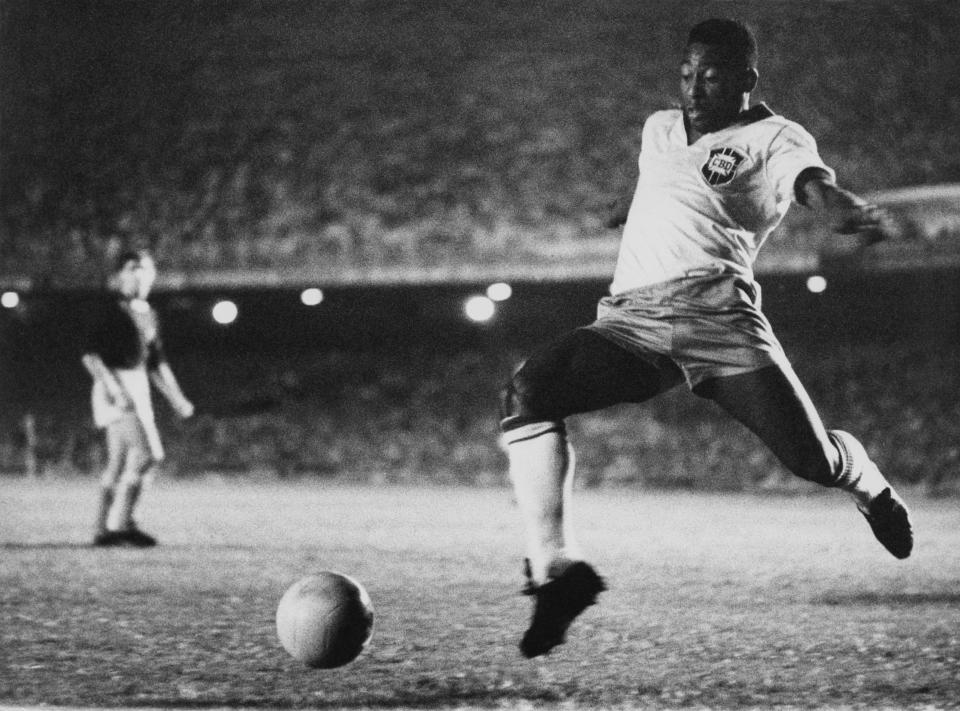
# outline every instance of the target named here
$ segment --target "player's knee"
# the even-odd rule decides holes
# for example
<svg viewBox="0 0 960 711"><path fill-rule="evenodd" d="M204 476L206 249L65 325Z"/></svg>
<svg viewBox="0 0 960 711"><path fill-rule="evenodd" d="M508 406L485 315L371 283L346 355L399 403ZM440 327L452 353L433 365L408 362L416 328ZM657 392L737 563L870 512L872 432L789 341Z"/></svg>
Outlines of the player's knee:
<svg viewBox="0 0 960 711"><path fill-rule="evenodd" d="M550 406L546 394L538 386L537 381L521 368L510 380L503 389L501 395L500 424L503 435L502 442L507 445L535 438L548 433L566 434L564 424Z"/></svg>
<svg viewBox="0 0 960 711"><path fill-rule="evenodd" d="M101 475L100 480L100 485L102 489L114 489L121 477L121 467L106 468Z"/></svg>
<svg viewBox="0 0 960 711"><path fill-rule="evenodd" d="M555 434L565 440L566 436L565 424L558 420L545 420L534 422L528 422L505 428L502 435L502 444L507 446L535 439L547 434Z"/></svg>
<svg viewBox="0 0 960 711"><path fill-rule="evenodd" d="M500 415L501 431L507 432L527 424L540 421L558 419L555 414L551 412L537 380L529 376L525 368L521 368L512 377L502 389L500 401Z"/></svg>
<svg viewBox="0 0 960 711"><path fill-rule="evenodd" d="M499 402L499 415L501 426L510 418L514 416L520 409L519 397L517 388L514 382L516 376L514 376L501 388Z"/></svg>
<svg viewBox="0 0 960 711"><path fill-rule="evenodd" d="M124 458L114 453L110 453L107 461L102 471L100 481L102 488L113 488L120 479L124 468Z"/></svg>
<svg viewBox="0 0 960 711"><path fill-rule="evenodd" d="M141 459L139 470L141 478L142 477L163 463L164 459L163 455L146 455L142 461Z"/></svg>
<svg viewBox="0 0 960 711"><path fill-rule="evenodd" d="M127 464L122 474L121 481L125 484L136 484L140 483L146 474L160 462L155 457L148 453L139 452L132 452L128 459Z"/></svg>

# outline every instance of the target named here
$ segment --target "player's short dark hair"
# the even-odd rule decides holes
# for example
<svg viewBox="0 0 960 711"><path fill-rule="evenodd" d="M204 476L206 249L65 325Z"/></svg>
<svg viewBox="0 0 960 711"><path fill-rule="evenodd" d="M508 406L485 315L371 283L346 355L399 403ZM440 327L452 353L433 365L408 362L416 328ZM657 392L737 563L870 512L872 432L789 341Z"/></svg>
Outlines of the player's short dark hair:
<svg viewBox="0 0 960 711"><path fill-rule="evenodd" d="M117 273L121 272L128 262L135 262L139 263L141 260L141 252L136 250L124 250L118 254L113 264L113 273Z"/></svg>
<svg viewBox="0 0 960 711"><path fill-rule="evenodd" d="M736 20L724 18L712 18L698 23L690 31L686 45L698 43L720 48L730 61L743 62L750 68L756 68L758 60L758 53L756 37L752 29L744 23Z"/></svg>

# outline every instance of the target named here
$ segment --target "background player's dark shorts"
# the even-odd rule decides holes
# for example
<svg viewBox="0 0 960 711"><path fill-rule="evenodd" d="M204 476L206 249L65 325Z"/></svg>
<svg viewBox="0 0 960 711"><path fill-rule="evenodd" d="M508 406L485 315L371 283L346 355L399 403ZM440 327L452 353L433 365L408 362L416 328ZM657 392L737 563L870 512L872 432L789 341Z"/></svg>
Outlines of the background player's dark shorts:
<svg viewBox="0 0 960 711"><path fill-rule="evenodd" d="M586 328L640 356L648 357L652 354L669 358L680 368L690 389L710 378L736 375L775 365L790 367L785 354L768 321L760 309L760 286L751 280L735 274L713 274L663 282L602 299L599 303L596 321Z"/></svg>

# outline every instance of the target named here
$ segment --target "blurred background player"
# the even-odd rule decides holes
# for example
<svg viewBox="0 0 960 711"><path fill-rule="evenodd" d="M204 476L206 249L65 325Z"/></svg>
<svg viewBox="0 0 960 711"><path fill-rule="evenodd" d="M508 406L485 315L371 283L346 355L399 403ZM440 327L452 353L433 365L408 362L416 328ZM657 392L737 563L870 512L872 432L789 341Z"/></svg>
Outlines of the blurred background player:
<svg viewBox="0 0 960 711"><path fill-rule="evenodd" d="M639 177L628 213L614 216L609 226L625 225L610 294L599 303L597 320L562 337L526 361L505 388L501 421L511 476L526 532L528 593L534 597L534 613L520 644L523 655L535 658L563 642L569 625L605 588L605 583L577 548L567 521L574 461L563 423L567 416L626 402L642 402L684 382L696 395L712 400L756 434L795 476L849 492L879 541L898 559L909 556L913 542L908 510L859 443L847 432L826 429L760 309L760 290L752 271L758 250L794 201L814 209L839 233L856 235L866 244L882 237L879 211L864 200L834 184L834 172L821 161L814 139L799 125L775 114L765 104L750 106L749 99L758 79L756 42L751 30L740 22L722 19L700 22L690 32L680 68L681 108L656 112L645 121L639 158Z"/></svg>
<svg viewBox="0 0 960 711"><path fill-rule="evenodd" d="M82 363L93 379L91 400L95 425L105 430L107 449L107 463L101 478L100 497L93 543L98 546L127 545L146 547L156 545L156 539L137 528L133 516L146 476L165 456L155 419L150 388L151 383L165 396L179 416L186 418L193 414L193 405L183 394L163 352L157 315L147 300L156 276L155 264L148 252L121 253L109 278L110 297L101 304L86 344Z"/></svg>

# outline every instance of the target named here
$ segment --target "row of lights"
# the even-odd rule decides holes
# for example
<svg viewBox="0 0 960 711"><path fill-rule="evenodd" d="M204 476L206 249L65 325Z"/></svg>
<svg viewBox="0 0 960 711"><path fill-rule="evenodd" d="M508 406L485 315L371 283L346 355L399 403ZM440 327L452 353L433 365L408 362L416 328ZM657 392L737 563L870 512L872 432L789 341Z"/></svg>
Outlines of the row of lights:
<svg viewBox="0 0 960 711"><path fill-rule="evenodd" d="M470 320L477 323L487 322L495 316L498 303L509 300L513 292L511 286L504 282L496 282L488 286L484 294L475 294L466 298L463 305L464 314ZM214 321L222 325L229 325L237 319L239 310L235 302L228 299L222 299L214 304L211 310L211 315ZM300 295L300 300L305 306L316 307L324 301L324 294L321 289L312 287L303 290ZM812 293L820 294L827 289L827 281L823 276L814 275L807 278L806 287ZM0 295L0 306L9 309L15 309L20 303L20 295L15 291L6 291Z"/></svg>
<svg viewBox="0 0 960 711"><path fill-rule="evenodd" d="M496 314L496 303L508 300L512 295L512 287L503 281L488 285L485 294L475 294L466 298L463 305L464 314L469 320L479 323L489 321ZM236 320L240 311L234 301L226 299L217 302L212 309L212 318L221 325L228 325ZM301 302L307 306L316 306L323 302L324 296L322 290L315 288L309 288L302 291L300 295Z"/></svg>
<svg viewBox="0 0 960 711"><path fill-rule="evenodd" d="M471 321L480 323L488 321L496 314L496 303L508 300L512 295L512 289L508 283L498 282L488 286L484 295L471 295L464 301L464 313Z"/></svg>
<svg viewBox="0 0 960 711"><path fill-rule="evenodd" d="M211 315L215 322L222 325L228 325L234 322L239 314L239 310L235 302L228 299L224 299L215 303L211 310ZM300 301L305 305L311 307L319 305L324 299L324 295L322 289L311 287L303 290L300 295Z"/></svg>
<svg viewBox="0 0 960 711"><path fill-rule="evenodd" d="M496 314L496 303L508 300L512 295L512 287L503 281L488 285L485 294L475 294L466 298L463 305L464 313L469 320L479 323L489 321ZM222 325L228 325L234 322L239 314L239 310L235 302L228 299L223 299L214 304L211 313L214 321ZM312 307L321 304L325 296L320 288L307 288L300 293L300 300L304 305Z"/></svg>

